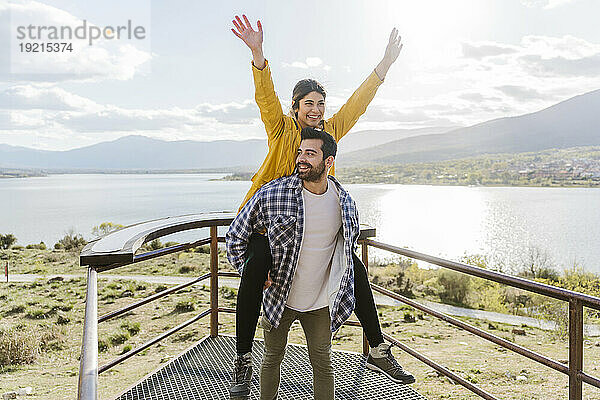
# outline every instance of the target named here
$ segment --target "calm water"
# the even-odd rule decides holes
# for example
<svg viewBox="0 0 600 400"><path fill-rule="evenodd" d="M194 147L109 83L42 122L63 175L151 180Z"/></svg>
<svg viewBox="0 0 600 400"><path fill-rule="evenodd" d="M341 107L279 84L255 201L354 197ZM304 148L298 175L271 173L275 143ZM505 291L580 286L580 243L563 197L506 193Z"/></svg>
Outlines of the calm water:
<svg viewBox="0 0 600 400"><path fill-rule="evenodd" d="M517 265L533 251L545 254L560 268L576 262L591 271L600 272L600 189L538 188L495 188L385 185L346 185L358 204L362 222L376 227L379 240L427 253L455 259L465 254L482 253L508 265ZM22 245L42 241L53 245L70 227L91 239L91 227L105 221L128 224L160 217L212 211L235 210L249 187L249 182L210 181L221 174L175 175L58 175L36 178L0 180L0 233L13 233Z"/></svg>

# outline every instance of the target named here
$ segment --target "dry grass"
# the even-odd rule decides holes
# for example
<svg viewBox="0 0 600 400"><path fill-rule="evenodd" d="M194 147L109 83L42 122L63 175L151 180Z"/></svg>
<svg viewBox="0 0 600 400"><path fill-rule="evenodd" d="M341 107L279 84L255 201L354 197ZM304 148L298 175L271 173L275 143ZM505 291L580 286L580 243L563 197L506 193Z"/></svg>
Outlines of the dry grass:
<svg viewBox="0 0 600 400"><path fill-rule="evenodd" d="M0 375L0 387L3 391L14 390L24 386L34 386L33 399L73 399L76 393L84 306L85 282L82 278L60 282L39 281L29 284L0 284L0 331L24 332L1 337L0 343L10 343L10 349L24 348L17 339L29 332L28 343L39 342L35 360L24 358L29 364L17 362L12 349L10 367L2 367ZM380 307L380 318L384 331L502 399L555 400L567 398L567 380L565 376L430 317L402 307ZM108 321L100 325L100 364L104 364L120 354L181 323L207 308L209 295L206 289L193 287L135 310L124 317ZM191 346L209 332L209 319L205 318L100 376L100 399L112 398L153 370ZM419 361L396 349L395 354L402 365L415 374L417 381L413 386L430 400L445 399L479 399L475 395L435 373ZM515 336L510 326L495 324L492 333L558 360L568 359L568 343L552 333L524 326L526 336ZM144 284L126 281L108 282L100 280L99 298L111 293L122 294L129 290L127 296L108 296L99 302L100 315L154 293L162 285ZM361 332L359 328L343 327L334 337L334 349L357 351L361 349ZM600 339L589 339L585 346L585 371L595 376L600 375ZM70 311L59 310L45 319L27 318L29 309L51 309L58 304L73 304ZM219 315L221 334L234 334L234 315ZM293 325L290 337L291 343L305 343L300 325ZM221 306L232 307L236 298L224 289L220 300ZM584 386L584 400L600 399L600 391ZM195 305L195 311L177 310L177 304L189 301ZM472 324L488 330L488 322L468 320ZM69 319L64 325L56 325L60 317ZM415 318L404 318L405 314L412 314ZM263 336L259 328L257 338Z"/></svg>

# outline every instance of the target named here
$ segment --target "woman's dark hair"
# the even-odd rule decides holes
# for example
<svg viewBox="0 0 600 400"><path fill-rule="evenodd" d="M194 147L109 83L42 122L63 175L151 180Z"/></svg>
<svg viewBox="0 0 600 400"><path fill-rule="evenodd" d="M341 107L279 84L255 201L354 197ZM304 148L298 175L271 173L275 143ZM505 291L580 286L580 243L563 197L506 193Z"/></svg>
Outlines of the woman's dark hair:
<svg viewBox="0 0 600 400"><path fill-rule="evenodd" d="M335 157L337 152L337 144L334 138L328 133L322 130L316 128L310 127L304 127L301 132L301 140L310 139L320 139L322 142L321 149L323 153L323 160L330 156Z"/></svg>
<svg viewBox="0 0 600 400"><path fill-rule="evenodd" d="M299 101L307 95L312 92L316 92L320 93L325 100L326 94L325 89L320 83L313 79L303 79L298 82L295 86L293 90L292 97L292 109L297 111L299 107Z"/></svg>

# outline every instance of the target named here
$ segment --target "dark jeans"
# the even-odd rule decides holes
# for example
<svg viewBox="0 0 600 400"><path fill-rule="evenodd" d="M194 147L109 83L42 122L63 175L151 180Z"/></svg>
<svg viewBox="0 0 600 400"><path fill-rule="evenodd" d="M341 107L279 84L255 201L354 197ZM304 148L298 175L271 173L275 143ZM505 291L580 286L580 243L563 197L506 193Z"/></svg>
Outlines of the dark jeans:
<svg viewBox="0 0 600 400"><path fill-rule="evenodd" d="M251 351L262 302L263 288L268 272L272 266L272 259L268 239L263 235L254 232L250 237L246 256L245 265L238 292L236 310L236 349L238 354L243 354ZM355 313L362 326L371 347L374 347L384 342L382 334L372 292L369 285L366 268L359 258L353 253L354 275Z"/></svg>

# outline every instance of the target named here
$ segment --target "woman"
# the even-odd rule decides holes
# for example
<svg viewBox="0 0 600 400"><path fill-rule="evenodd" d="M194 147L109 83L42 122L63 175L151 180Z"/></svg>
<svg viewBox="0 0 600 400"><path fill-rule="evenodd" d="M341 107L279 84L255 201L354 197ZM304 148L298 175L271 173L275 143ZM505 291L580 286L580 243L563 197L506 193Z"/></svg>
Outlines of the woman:
<svg viewBox="0 0 600 400"><path fill-rule="evenodd" d="M390 67L396 60L402 47L396 28L391 32L384 56L375 69L334 116L324 121L326 93L322 85L311 79L304 79L297 83L292 94L292 111L286 116L275 92L268 63L264 56L262 46L263 37L262 24L258 20L256 32L252 27L247 17L243 15L244 22L237 15L233 21L234 26L233 33L249 47L253 56L252 67L255 86L255 97L267 134L269 150L264 162L252 179L253 183L240 208L250 199L262 185L280 177L294 173L296 152L300 143L300 133L303 127L319 127L333 136L337 142L348 132L366 110ZM249 395L249 383L252 372L250 353L260 310L263 287L272 284L268 271L271 263L269 243L264 235L257 233L252 235L248 248L247 257L238 292L236 320L236 347L237 355L230 393L232 397ZM366 367L383 372L394 381L404 383L414 383L414 377L402 369L393 357L388 344L384 343L373 298L364 264L354 255L355 296L356 300L355 312L371 345ZM335 174L332 167L330 174Z"/></svg>

